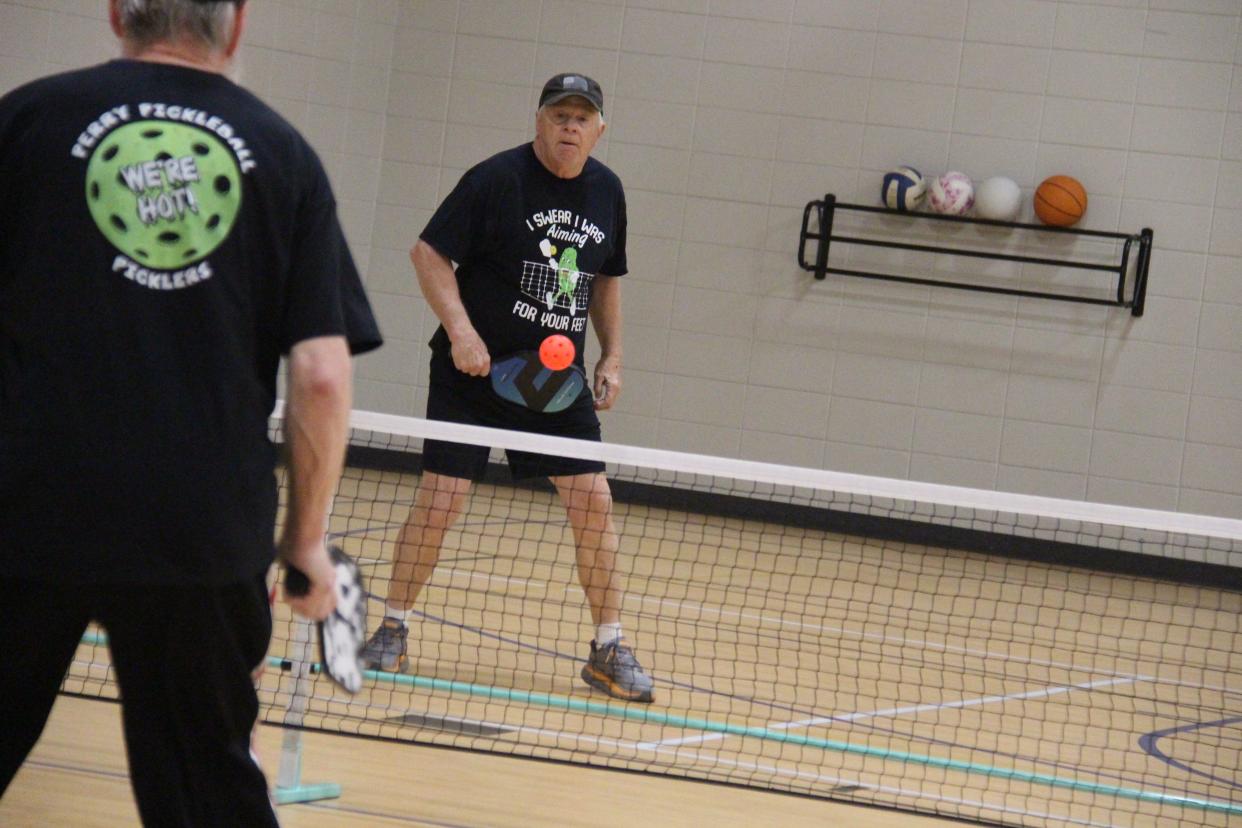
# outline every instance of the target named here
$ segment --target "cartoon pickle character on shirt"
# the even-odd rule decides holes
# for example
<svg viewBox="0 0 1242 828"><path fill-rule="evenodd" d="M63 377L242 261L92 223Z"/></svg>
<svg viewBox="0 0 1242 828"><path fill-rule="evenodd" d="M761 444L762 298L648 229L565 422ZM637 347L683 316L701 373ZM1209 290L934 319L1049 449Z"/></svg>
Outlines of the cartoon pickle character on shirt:
<svg viewBox="0 0 1242 828"><path fill-rule="evenodd" d="M576 314L576 304L574 294L580 275L577 264L575 248L569 247L563 251L559 263L554 259L549 259L549 265L556 270L556 291L548 291L545 300L549 309L553 307L557 301L564 297L567 301L569 311L571 316Z"/></svg>

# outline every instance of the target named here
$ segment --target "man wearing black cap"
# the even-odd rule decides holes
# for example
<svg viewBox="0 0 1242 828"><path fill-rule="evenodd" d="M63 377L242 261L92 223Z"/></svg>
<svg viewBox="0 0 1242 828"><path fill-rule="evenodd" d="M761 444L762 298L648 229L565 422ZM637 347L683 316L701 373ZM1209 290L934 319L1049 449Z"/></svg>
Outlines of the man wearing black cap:
<svg viewBox="0 0 1242 828"><path fill-rule="evenodd" d="M272 625L265 578L275 553L308 576L307 595L286 600L306 618L322 619L335 607L335 572L322 543L327 509L343 462L351 391L351 354L379 346L379 334L341 230L327 177L309 145L281 116L227 78L248 10L240 0L109 0L109 16L124 58L31 82L0 99L0 632L0 696L5 716L0 746L0 795L42 732L60 683L90 621L103 626L120 690L131 783L143 823L164 826L276 826L263 774L249 751L259 705L250 673L265 657ZM285 419L291 497L276 550L276 451L267 435L282 354L289 360Z"/></svg>
<svg viewBox="0 0 1242 828"><path fill-rule="evenodd" d="M550 78L540 94L533 141L493 156L468 171L435 213L410 253L423 294L441 323L433 337L427 418L600 441L598 411L612 407L621 388L621 277L627 272L625 199L618 176L589 154L605 131L603 94L597 81L572 72ZM616 570L617 538L612 519L612 498L602 463L510 452L508 459L513 478L550 477L567 510L576 545L578 575L591 609L593 639L581 677L590 685L627 701L651 702L652 683L621 634L622 587ZM363 658L373 668L396 671L406 668L407 624L416 598L435 567L446 531L461 513L472 482L483 477L488 449L430 441L424 449L424 472L414 505L398 538L384 621L365 647ZM493 393L488 377L493 361L514 353L536 349L549 334L561 333L573 340L575 365L582 370L588 315L602 347L591 384L564 411L535 411Z"/></svg>

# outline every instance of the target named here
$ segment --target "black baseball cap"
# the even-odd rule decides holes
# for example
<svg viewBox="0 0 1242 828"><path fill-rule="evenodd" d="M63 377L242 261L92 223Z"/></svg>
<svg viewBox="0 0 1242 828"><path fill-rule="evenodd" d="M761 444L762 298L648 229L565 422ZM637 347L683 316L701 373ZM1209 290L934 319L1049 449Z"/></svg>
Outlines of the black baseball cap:
<svg viewBox="0 0 1242 828"><path fill-rule="evenodd" d="M603 110L603 94L600 85L594 80L584 75L573 73L563 73L554 76L545 83L539 99L539 106L553 104L570 97L580 97L586 100L598 111L602 114Z"/></svg>

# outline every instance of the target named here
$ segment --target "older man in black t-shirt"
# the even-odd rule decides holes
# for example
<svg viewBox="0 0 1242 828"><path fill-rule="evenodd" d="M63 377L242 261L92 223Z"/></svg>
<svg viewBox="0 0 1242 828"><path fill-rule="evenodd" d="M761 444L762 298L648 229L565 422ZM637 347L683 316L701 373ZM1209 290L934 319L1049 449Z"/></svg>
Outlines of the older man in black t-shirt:
<svg viewBox="0 0 1242 828"><path fill-rule="evenodd" d="M621 388L621 277L627 272L625 200L619 178L590 154L605 129L602 91L594 80L579 74L559 74L548 81L539 97L534 141L498 154L469 170L437 210L410 253L422 291L441 324L431 341L432 356L427 414L428 418L599 441L601 432L595 411L611 408ZM619 699L651 702L652 683L623 637L620 616L622 590L616 568L617 538L612 519L612 498L602 463L509 452L509 466L515 478L550 477L566 507L576 543L578 572L596 628L582 679ZM424 450L424 472L412 511L399 536L383 622L364 649L364 660L377 669L402 670L406 666L407 621L417 596L435 568L445 533L462 511L472 482L483 476L489 450L430 441ZM537 347L550 333L564 333L574 342L576 367L582 368L588 315L602 347L592 382L566 409L552 413L531 410L494 394L488 377L495 359ZM533 261L544 274L543 281L522 278Z"/></svg>
<svg viewBox="0 0 1242 828"><path fill-rule="evenodd" d="M0 518L0 698L4 706L4 736L0 741L0 794L41 733L63 675L90 620L105 628L124 707L124 730L138 811L147 825L275 826L264 777L248 750L259 706L250 672L265 656L272 625L265 576L273 560L276 504L275 451L266 434L282 354L289 366L285 432L291 493L277 552L309 577L309 593L288 601L303 616L323 619L335 606L334 570L322 543L327 509L343 462L351 388L350 354L379 346L379 334L338 223L332 192L319 160L291 124L226 78L247 14L242 0L110 0L109 12L125 58L29 83L0 99Z"/></svg>

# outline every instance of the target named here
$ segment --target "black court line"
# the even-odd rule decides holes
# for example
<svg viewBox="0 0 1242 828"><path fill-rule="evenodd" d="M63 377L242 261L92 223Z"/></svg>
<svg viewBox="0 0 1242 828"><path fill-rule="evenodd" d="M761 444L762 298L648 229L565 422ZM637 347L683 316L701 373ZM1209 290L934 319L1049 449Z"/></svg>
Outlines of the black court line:
<svg viewBox="0 0 1242 828"><path fill-rule="evenodd" d="M498 737L516 732L520 728L505 725L471 721L445 716L411 713L385 718L385 722L412 726L444 732L475 736Z"/></svg>
<svg viewBox="0 0 1242 828"><path fill-rule="evenodd" d="M1141 786L1147 784L1147 780L1130 778L1114 772L1106 773L1095 767L1087 768L1076 764L1007 752L903 732L895 728L849 720L838 721L836 717L812 709L800 708L777 702L703 687L691 683L662 679L655 684L679 688L716 697L746 702L782 712L825 719L824 726L835 723L846 724L852 728L861 728L874 733L898 737L919 743L953 749L967 748L978 754L1031 763L1035 766L1080 773L1087 772L1100 779ZM415 609L412 614L424 619L469 632L541 654L584 663L587 659L527 643L462 623L453 621Z"/></svg>
<svg viewBox="0 0 1242 828"><path fill-rule="evenodd" d="M422 826L429 828L477 828L478 823L468 823L433 821L417 817L411 817L369 809L343 805L338 802L317 801L305 803L290 803L279 808L285 808L298 806L336 813L349 814L407 825Z"/></svg>
<svg viewBox="0 0 1242 828"><path fill-rule="evenodd" d="M63 771L63 772L102 777L111 779L129 781L129 773L110 770L104 768L92 767L29 758L24 762L24 766L33 767L45 770ZM96 701L100 700L89 697L85 697Z"/></svg>
<svg viewBox="0 0 1242 828"><path fill-rule="evenodd" d="M335 812L352 814L399 823L434 828L475 828L471 823L450 823L400 815L373 810L342 805L338 802L328 803L320 801L314 802L288 803L274 808L278 814L284 809L300 806ZM76 765L32 759L28 759L23 765L40 769L104 778L129 783L130 777L128 773Z"/></svg>
<svg viewBox="0 0 1242 828"><path fill-rule="evenodd" d="M656 485L610 480L615 501L713 515L766 521L877 540L893 540L904 543L920 543L1046 563L1055 566L1084 567L1084 555L1093 556L1094 564L1087 569L1150 578L1159 578L1236 590L1242 586L1242 570L1178 560L1181 578L1171 578L1162 563L1150 560L1153 556L1113 552L1071 544L1010 536L1001 538L990 532L921 524L905 520L835 512L815 507L763 502L735 496L667 489ZM950 748L969 748L979 753L1074 772L1090 772L1097 777L1141 786L1147 781L1057 761L992 750L981 750L976 746L904 733L894 728L844 720L839 723L916 742ZM767 700L719 691L684 682L665 680L656 683L824 720L830 726L836 717ZM413 615L546 655L582 663L586 659L512 639L416 610ZM552 487L542 481L503 481L489 463L489 475L479 482L550 491ZM393 452L380 449L370 451L390 458ZM511 519L484 519L478 523L507 522ZM350 535L366 535L369 529L351 530Z"/></svg>
<svg viewBox="0 0 1242 828"><path fill-rule="evenodd" d="M999 758L1028 762L1038 767L1045 767L1077 773L1088 772L1099 778L1132 785L1145 785L1147 780L1131 778L1117 773L1105 773L1096 768L1085 768L1076 764L990 749L984 750L976 746L908 733L892 727L843 719L816 710L796 707L771 700L720 691L685 682L662 679L654 683L722 698L746 702L775 711L825 719L823 725L844 724L852 728L862 728L874 733L900 737L918 743L947 748L968 748L978 753ZM544 655L584 663L587 659L507 637L419 610L413 610L412 614L426 620L472 633ZM367 595L370 600L383 600L368 591Z"/></svg>
<svg viewBox="0 0 1242 828"><path fill-rule="evenodd" d="M1165 753L1158 744L1161 739L1168 737L1214 727L1221 728L1242 722L1242 717L1234 717L1208 722L1196 723L1152 731L1139 737L1139 745L1147 754L1185 772L1234 788L1242 789L1242 782L1217 776L1174 758Z"/></svg>

